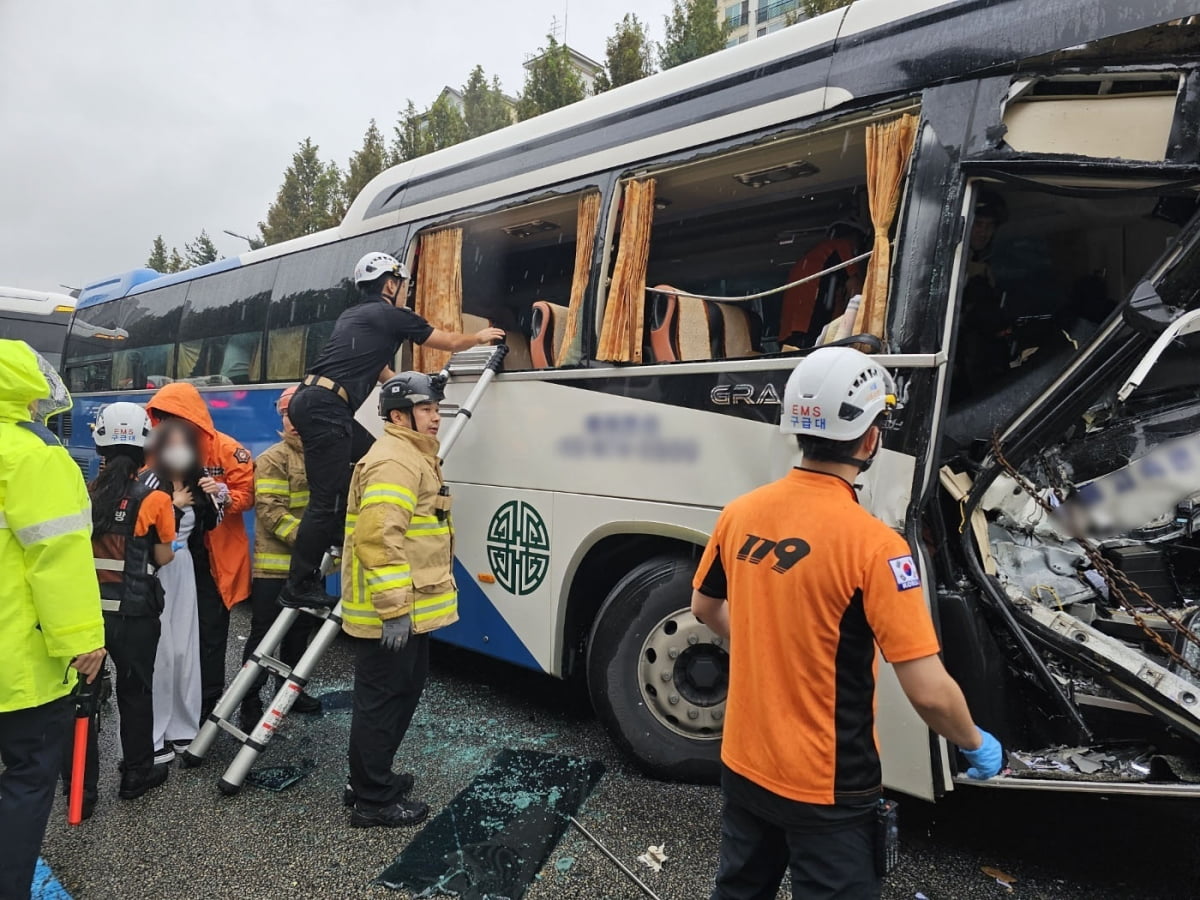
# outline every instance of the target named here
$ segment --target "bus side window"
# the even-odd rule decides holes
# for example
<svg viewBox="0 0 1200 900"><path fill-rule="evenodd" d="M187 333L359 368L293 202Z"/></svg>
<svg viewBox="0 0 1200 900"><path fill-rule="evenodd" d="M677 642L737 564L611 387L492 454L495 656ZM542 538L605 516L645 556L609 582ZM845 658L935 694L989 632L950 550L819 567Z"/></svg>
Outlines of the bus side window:
<svg viewBox="0 0 1200 900"><path fill-rule="evenodd" d="M469 219L461 224L462 328L470 333L491 325L505 330L510 351L504 364L507 371L562 367L579 362L566 347L573 296L579 312L585 296L600 207L598 191L590 190L544 200ZM423 274L419 255L413 278L418 285Z"/></svg>
<svg viewBox="0 0 1200 900"><path fill-rule="evenodd" d="M861 270L852 269L826 275L802 291L794 289L740 302L736 298L768 292L854 257L869 248L870 218L866 202L865 126L855 125L816 134L776 141L766 146L668 169L652 176L655 183L647 262L643 362L730 359L798 350L831 340L861 282ZM689 296L729 298L733 303Z"/></svg>
<svg viewBox="0 0 1200 900"><path fill-rule="evenodd" d="M368 251L379 250L402 258L409 226L398 226L290 256L281 259L266 311L266 326L265 359L265 379L270 382L298 381L313 364L331 333L337 317L347 308L362 298L350 280L357 260Z"/></svg>

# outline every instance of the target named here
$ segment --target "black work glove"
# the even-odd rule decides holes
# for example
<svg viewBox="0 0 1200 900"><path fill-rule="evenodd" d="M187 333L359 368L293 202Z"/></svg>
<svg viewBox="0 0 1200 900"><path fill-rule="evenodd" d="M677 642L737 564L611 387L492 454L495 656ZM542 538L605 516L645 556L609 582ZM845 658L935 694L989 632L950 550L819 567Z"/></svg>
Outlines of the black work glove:
<svg viewBox="0 0 1200 900"><path fill-rule="evenodd" d="M411 615L405 615L382 621L382 632L380 641L383 648L394 652L400 652L407 644L412 632Z"/></svg>

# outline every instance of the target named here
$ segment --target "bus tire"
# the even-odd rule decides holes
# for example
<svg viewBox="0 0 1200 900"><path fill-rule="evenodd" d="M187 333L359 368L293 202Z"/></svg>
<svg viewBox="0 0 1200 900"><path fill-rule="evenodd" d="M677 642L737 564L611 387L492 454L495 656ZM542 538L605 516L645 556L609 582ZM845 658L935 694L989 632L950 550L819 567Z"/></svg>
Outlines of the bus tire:
<svg viewBox="0 0 1200 900"><path fill-rule="evenodd" d="M713 784L719 777L720 737L728 675L728 659L724 644L690 614L691 579L695 569L695 560L679 555L659 555L637 565L610 591L593 624L587 651L587 683L593 707L617 745L649 776L670 780Z"/></svg>

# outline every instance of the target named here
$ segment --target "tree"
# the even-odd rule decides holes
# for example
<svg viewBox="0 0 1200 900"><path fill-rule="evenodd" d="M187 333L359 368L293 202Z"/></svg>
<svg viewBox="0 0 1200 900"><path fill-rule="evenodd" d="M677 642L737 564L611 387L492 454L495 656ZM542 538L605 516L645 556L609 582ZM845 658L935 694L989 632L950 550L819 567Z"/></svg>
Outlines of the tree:
<svg viewBox="0 0 1200 900"><path fill-rule="evenodd" d="M553 35L547 35L547 47L539 49L539 54L526 65L527 71L524 90L518 102L518 115L522 121L583 99L586 93L582 77L571 61L569 49L563 44L559 44Z"/></svg>
<svg viewBox="0 0 1200 900"><path fill-rule="evenodd" d="M273 244L334 226L338 220L336 215L341 176L336 164L323 162L319 159L319 147L306 137L292 157L292 163L287 169L275 200L268 210L266 221L258 224L266 244Z"/></svg>
<svg viewBox="0 0 1200 900"><path fill-rule="evenodd" d="M165 273L174 273L183 271L188 267L177 249L173 247L167 261L166 268L162 271Z"/></svg>
<svg viewBox="0 0 1200 900"><path fill-rule="evenodd" d="M649 38L647 25L637 18L636 14L626 14L606 43L606 69L597 76L595 84L596 94L604 91L630 83L653 74L654 66L652 57L653 45Z"/></svg>
<svg viewBox="0 0 1200 900"><path fill-rule="evenodd" d="M467 137L466 126L456 106L447 94L443 93L425 112L418 112L413 101L409 101L394 130L393 159L397 162L413 159L460 142Z"/></svg>
<svg viewBox="0 0 1200 900"><path fill-rule="evenodd" d="M841 8L851 5L854 0L801 0L801 4L805 17L810 18ZM790 20L788 24L794 24Z"/></svg>
<svg viewBox="0 0 1200 900"><path fill-rule="evenodd" d="M366 185L389 165L390 159L383 135L377 127L376 121L372 119L364 135L362 146L350 159L341 183L337 217L341 218L354 200Z"/></svg>
<svg viewBox="0 0 1200 900"><path fill-rule="evenodd" d="M671 14L665 18L665 38L659 49L660 63L663 69L671 68L718 51L724 48L728 32L728 20L718 16L716 0L674 0Z"/></svg>
<svg viewBox="0 0 1200 900"><path fill-rule="evenodd" d="M467 138L472 138L494 131L512 124L512 112L508 101L503 94L498 77L494 77L489 85L482 66L476 65L463 88L463 116Z"/></svg>
<svg viewBox="0 0 1200 900"><path fill-rule="evenodd" d="M204 228L193 242L185 243L185 253L186 267L191 268L213 262L220 258L219 252Z"/></svg>
<svg viewBox="0 0 1200 900"><path fill-rule="evenodd" d="M165 242L161 233L153 241L151 254L146 262L146 266L159 272L164 273L168 272L168 268L169 261Z"/></svg>

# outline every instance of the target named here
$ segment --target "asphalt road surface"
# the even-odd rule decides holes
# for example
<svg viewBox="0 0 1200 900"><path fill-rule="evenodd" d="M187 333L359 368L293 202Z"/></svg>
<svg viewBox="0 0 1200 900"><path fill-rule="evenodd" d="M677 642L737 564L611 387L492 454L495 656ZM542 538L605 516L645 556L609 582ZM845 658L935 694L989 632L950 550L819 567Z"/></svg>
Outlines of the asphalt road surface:
<svg viewBox="0 0 1200 900"><path fill-rule="evenodd" d="M339 796L344 780L349 711L332 711L318 718L292 716L259 763L313 767L303 780L278 794L249 786L233 798L222 797L215 785L237 745L222 735L204 767L185 771L176 762L167 785L134 802L117 800L115 711L102 730L101 801L93 818L76 829L65 826L65 799L57 800L43 852L56 877L75 900L125 900L129 898L408 898L371 882L400 853L417 830L351 829ZM608 770L581 811L580 820L664 900L708 898L717 855L720 796L714 787L669 784L647 779L618 756L576 687L435 644L433 672L413 727L398 756L397 767L417 774L415 795L440 810L503 748L541 750L600 760ZM1017 794L977 789L960 792L935 807L902 798L902 862L885 886L884 898L940 900L971 898L1200 898L1200 803ZM572 829L556 847L525 897L618 900L645 896L611 862ZM343 639L328 652L315 679L313 693L347 690L351 682L350 647ZM236 609L232 623L229 660L232 676L248 625L248 610ZM668 860L655 874L635 861L652 844L664 844ZM1016 879L1011 890L981 870L989 866Z"/></svg>

